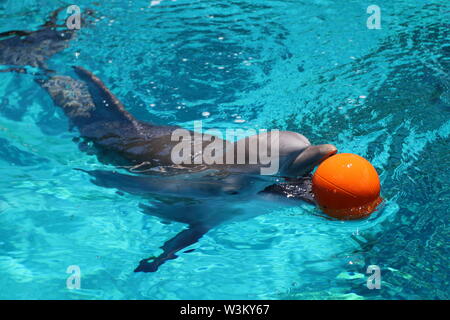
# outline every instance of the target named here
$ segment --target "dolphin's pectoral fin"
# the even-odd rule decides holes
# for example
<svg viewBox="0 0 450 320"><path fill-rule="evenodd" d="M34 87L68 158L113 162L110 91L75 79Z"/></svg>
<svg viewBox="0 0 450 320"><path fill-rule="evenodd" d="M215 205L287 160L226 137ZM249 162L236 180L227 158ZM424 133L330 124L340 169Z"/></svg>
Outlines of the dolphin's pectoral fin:
<svg viewBox="0 0 450 320"><path fill-rule="evenodd" d="M159 264L155 263L155 260L158 258L156 257L149 257L149 258L141 260L139 263L138 267L133 271L136 272L143 272L147 273L152 272L156 272L158 268Z"/></svg>
<svg viewBox="0 0 450 320"><path fill-rule="evenodd" d="M195 243L205 234L209 231L209 228L203 225L192 225L188 228L179 233L173 238L164 243L164 245L160 248L163 249L163 253L157 257L152 257L145 259L141 260L138 267L133 272L156 272L161 265L168 260L175 259L178 257L175 253ZM193 250L188 250L189 253Z"/></svg>
<svg viewBox="0 0 450 320"><path fill-rule="evenodd" d="M158 201L152 202L151 206L141 203L138 205L144 214L155 217L161 220L162 223L167 224L171 222L177 222L190 225L195 225L204 223L209 217L203 213L209 208L201 202L194 199L177 197L162 197L158 197Z"/></svg>
<svg viewBox="0 0 450 320"><path fill-rule="evenodd" d="M87 173L93 178L92 182L97 185L110 188L115 188L128 193L143 195L153 194L192 198L200 198L221 197L228 194L229 195L237 194L242 186L236 185L234 181L209 179L206 177L197 177L193 175L167 176L168 177L153 175L133 175L125 174L103 170L94 170L90 171L78 169Z"/></svg>

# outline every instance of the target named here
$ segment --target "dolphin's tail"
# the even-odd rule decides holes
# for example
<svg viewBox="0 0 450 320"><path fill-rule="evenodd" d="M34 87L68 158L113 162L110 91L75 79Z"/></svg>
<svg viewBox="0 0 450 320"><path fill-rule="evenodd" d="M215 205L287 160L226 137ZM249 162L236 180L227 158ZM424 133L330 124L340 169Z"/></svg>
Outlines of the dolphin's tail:
<svg viewBox="0 0 450 320"><path fill-rule="evenodd" d="M176 256L175 253L195 243L205 234L210 230L203 225L192 225L188 227L190 228L184 230L171 239L164 243L164 245L160 248L164 250L162 254L157 257L153 257L141 260L139 266L133 272L156 272L161 265L168 260L177 258L177 254Z"/></svg>

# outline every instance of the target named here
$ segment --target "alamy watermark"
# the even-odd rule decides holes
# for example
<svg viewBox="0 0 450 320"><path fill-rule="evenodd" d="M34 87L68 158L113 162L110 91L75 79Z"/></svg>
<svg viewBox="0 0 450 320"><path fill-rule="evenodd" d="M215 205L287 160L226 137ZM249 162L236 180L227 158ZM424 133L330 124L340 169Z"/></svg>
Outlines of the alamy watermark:
<svg viewBox="0 0 450 320"><path fill-rule="evenodd" d="M372 290L375 289L380 289L381 287L381 270L379 266L377 265L369 265L366 271L367 274L372 274L368 277L366 285L368 289Z"/></svg>
<svg viewBox="0 0 450 320"><path fill-rule="evenodd" d="M370 5L367 9L366 13L371 14L368 18L366 24L368 29L381 29L381 10L379 6L377 5Z"/></svg>
<svg viewBox="0 0 450 320"><path fill-rule="evenodd" d="M67 8L67 12L70 16L68 17L66 21L66 25L69 30L80 30L81 28L81 11L79 6L76 5L72 5Z"/></svg>
<svg viewBox="0 0 450 320"><path fill-rule="evenodd" d="M66 288L71 290L76 289L80 289L81 287L81 270L79 266L75 265L71 265L67 268L66 273L72 274L67 278L66 283Z"/></svg>

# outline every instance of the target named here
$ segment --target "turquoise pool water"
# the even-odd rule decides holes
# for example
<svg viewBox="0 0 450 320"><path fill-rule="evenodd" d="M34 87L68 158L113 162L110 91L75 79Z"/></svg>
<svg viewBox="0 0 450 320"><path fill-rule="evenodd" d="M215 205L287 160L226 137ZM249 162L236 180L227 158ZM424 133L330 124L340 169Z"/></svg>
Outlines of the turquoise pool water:
<svg viewBox="0 0 450 320"><path fill-rule="evenodd" d="M302 1L286 0L208 1L186 0L93 2L77 0L75 4L94 11L90 26L83 27L68 49L50 59L48 66L62 74L77 64L94 71L138 119L191 128L193 121L202 119L209 128L263 128L298 131L315 143L333 143L342 152L353 152L368 158L379 171L385 204L367 220L344 222L324 219L309 205L282 207L251 219L225 224L203 236L190 253L182 253L152 274L132 273L140 259L160 253L160 246L185 227L179 223L166 224L141 212L138 205L153 200L94 185L85 173L74 169L106 169L94 156L81 152L72 140L77 136L62 113L36 84L32 75L0 72L0 299L17 299L449 299L448 245L450 126L450 10L448 1L411 0L376 1L381 10L381 30L367 29L367 8L372 2L360 0L342 1L320 0ZM62 1L0 1L0 32L14 29L35 30L52 11L62 6ZM74 264L81 268L81 289L71 290L66 288L67 267ZM366 270L369 265L380 266L382 281L380 290L368 290ZM261 212L264 204L250 199L241 210Z"/></svg>

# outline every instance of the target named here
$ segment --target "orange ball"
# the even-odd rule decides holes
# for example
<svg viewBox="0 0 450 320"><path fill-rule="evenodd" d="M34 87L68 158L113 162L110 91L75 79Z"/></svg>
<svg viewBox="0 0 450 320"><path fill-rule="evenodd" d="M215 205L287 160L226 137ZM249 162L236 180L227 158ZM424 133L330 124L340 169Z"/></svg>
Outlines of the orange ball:
<svg viewBox="0 0 450 320"><path fill-rule="evenodd" d="M380 183L378 175L374 167L364 158L354 154L347 153L343 153L332 156L321 163L314 174L312 180L312 188L317 204L324 212L333 217L340 219L346 220L362 218L371 214L382 200L380 196Z"/></svg>

